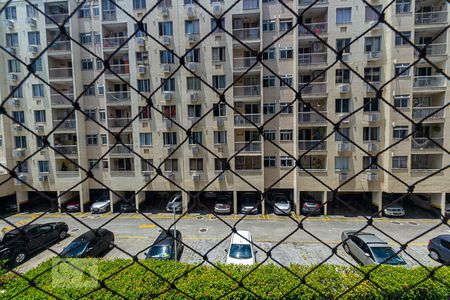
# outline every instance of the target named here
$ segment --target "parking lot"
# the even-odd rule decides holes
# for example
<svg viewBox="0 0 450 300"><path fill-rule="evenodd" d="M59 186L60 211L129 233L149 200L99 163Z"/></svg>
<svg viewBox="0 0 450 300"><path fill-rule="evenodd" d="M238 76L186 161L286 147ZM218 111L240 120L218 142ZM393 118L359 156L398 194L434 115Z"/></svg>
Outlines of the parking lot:
<svg viewBox="0 0 450 300"><path fill-rule="evenodd" d="M341 231L351 229L360 229L366 225L366 220L361 217L312 217L303 221L304 230L298 228L297 223L285 216L267 215L246 216L241 222L239 215L223 216L223 221L209 214L190 214L180 219L176 226L183 235L184 250L181 256L183 262L197 263L203 260L202 255L207 254L211 262L225 262L226 255L225 250L229 245L231 226L236 225L237 230L247 230L252 233L255 246L257 262L289 264L291 263L316 264L328 259L327 263L344 265L349 263L357 264L355 260L343 251L341 246L338 250L338 255L331 256L332 252L322 241L331 247L339 243ZM132 213L118 215L110 213L95 215L88 213L74 213L80 222L63 213L48 213L35 222L39 223L63 221L69 225L69 237L51 248L58 253L75 238L88 230L82 222L93 228L101 226L111 218L118 217L104 227L114 232L117 247L105 255L105 259L128 258L130 254L142 259L146 250L160 233L160 226L166 228L173 223L173 215L164 213L140 215ZM407 250L408 254L401 254L410 266L418 264L414 259L422 264L433 265L438 264L430 259L426 247L429 239L443 233L450 233L449 226L440 226L434 230L414 240L414 238L440 222L439 220L425 219L401 219L377 218L373 225L403 243L413 239ZM17 269L23 272L56 255L47 250L32 257ZM39 217L38 213L24 213L10 216L7 220L19 227ZM374 233L398 250L398 244L374 228L369 226L365 231ZM266 260L266 252L291 233L290 237L271 251L272 257ZM0 222L0 228L9 226L4 222ZM295 220L300 220L300 216L292 215Z"/></svg>

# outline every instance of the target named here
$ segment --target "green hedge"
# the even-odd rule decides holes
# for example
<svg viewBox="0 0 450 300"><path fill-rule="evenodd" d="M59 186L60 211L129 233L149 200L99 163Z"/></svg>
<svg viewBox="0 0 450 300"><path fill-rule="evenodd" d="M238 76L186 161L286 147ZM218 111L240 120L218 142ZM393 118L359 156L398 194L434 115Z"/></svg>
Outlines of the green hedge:
<svg viewBox="0 0 450 300"><path fill-rule="evenodd" d="M306 282L311 288L304 284L296 288L300 282L294 275L282 268L274 265L263 265L247 276L252 267L228 266L219 265L225 274L210 266L203 265L198 267L189 264L158 261L139 261L168 280L182 276L175 284L177 288L193 298L202 299L214 299L227 293L226 299L279 299L293 289L286 299L333 299L365 278L353 268L333 265L323 265L306 277ZM350 291L341 299L390 299L413 286L417 286L404 293L401 299L450 299L450 266L435 271L436 280L429 279L419 284L418 283L427 277L427 271L422 268L414 268L382 266L370 274L370 279L382 287L382 290L366 280ZM186 295L170 288L170 284L159 278L143 267L131 260L116 260L112 261L91 259L69 261L101 279L111 276L105 283L107 287L130 299L147 299L163 292L159 297L165 299L185 299ZM122 298L100 287L89 278L65 263L58 264L58 260L50 260L25 274L26 278L33 278L55 264L54 268L34 280L37 286L62 299L78 298L87 293L95 291L86 298L93 299L120 299ZM0 293L0 298L4 297L9 298L30 286L28 282L21 278L8 276L2 287L5 293ZM19 299L38 299L49 298L46 294L34 288L30 288L20 295ZM290 265L290 270L301 277L313 268L312 266L298 265ZM243 278L243 285L259 296L257 296L239 286L229 276L239 280ZM188 270L193 270L187 275L181 276ZM365 272L371 267L361 267ZM322 293L317 293L315 289Z"/></svg>

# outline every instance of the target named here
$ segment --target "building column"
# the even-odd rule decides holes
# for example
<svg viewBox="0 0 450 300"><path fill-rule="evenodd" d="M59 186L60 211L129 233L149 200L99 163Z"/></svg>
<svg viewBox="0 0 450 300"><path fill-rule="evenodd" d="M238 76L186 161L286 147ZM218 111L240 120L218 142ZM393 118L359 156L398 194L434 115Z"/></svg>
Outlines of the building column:
<svg viewBox="0 0 450 300"><path fill-rule="evenodd" d="M441 213L442 216L445 216L446 212L446 193L444 192L445 193L441 193L440 205Z"/></svg>
<svg viewBox="0 0 450 300"><path fill-rule="evenodd" d="M297 215L298 217L300 214L300 191L299 191L296 189L294 189L293 197L293 201L295 208L295 212Z"/></svg>
<svg viewBox="0 0 450 300"><path fill-rule="evenodd" d="M90 203L90 197L89 188L83 184L81 187L81 190L79 191L80 205L80 212L90 211L89 210L90 208L86 206Z"/></svg>
<svg viewBox="0 0 450 300"><path fill-rule="evenodd" d="M321 202L323 207L323 213L324 215L328 215L328 203L324 203L327 201L327 192L325 191L321 192L318 192L321 194L320 199Z"/></svg>
<svg viewBox="0 0 450 300"><path fill-rule="evenodd" d="M145 200L145 191L141 191L136 194L135 201L135 206L138 211L139 209L140 204L144 202Z"/></svg>
<svg viewBox="0 0 450 300"><path fill-rule="evenodd" d="M265 201L266 203L265 199L263 199L262 195L261 198L262 199L261 206L261 211L262 215L265 215L266 208L265 205Z"/></svg>
<svg viewBox="0 0 450 300"><path fill-rule="evenodd" d="M372 204L376 206L377 208L379 218L380 217L382 216L383 203L382 198L382 192L372 192Z"/></svg>
<svg viewBox="0 0 450 300"><path fill-rule="evenodd" d="M233 212L236 216L238 213L238 205L237 200L238 202L237 194L238 194L236 190L234 190L233 193Z"/></svg>
<svg viewBox="0 0 450 300"><path fill-rule="evenodd" d="M17 212L20 212L21 210L21 204L28 202L28 192L26 191L16 191L16 196Z"/></svg>
<svg viewBox="0 0 450 300"><path fill-rule="evenodd" d="M184 191L181 191L182 199L182 213L184 213L188 211L189 201L190 203L190 197L188 193Z"/></svg>
<svg viewBox="0 0 450 300"><path fill-rule="evenodd" d="M69 201L72 195L71 196L71 192L68 192L64 194L65 191L57 191L57 197L58 211L60 214L63 210L61 208L63 205L64 204Z"/></svg>
<svg viewBox="0 0 450 300"><path fill-rule="evenodd" d="M108 192L110 193L110 211L113 212L114 212L113 209L114 209L114 205L120 201L121 199L118 195L114 194L117 193L117 194L121 195L121 193L116 191L114 192L116 193L114 193L112 191Z"/></svg>

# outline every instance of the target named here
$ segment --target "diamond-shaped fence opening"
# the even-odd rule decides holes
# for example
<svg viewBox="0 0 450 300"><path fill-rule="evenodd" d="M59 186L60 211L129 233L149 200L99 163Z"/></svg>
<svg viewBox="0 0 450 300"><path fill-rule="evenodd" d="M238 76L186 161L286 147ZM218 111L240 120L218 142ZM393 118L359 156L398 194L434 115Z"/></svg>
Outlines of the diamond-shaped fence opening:
<svg viewBox="0 0 450 300"><path fill-rule="evenodd" d="M412 296L416 288L432 282L445 293L450 290L449 281L440 273L448 265L448 234L438 240L447 257L429 245L432 263L424 257L424 249L415 247L431 234L449 231L445 194L448 190L450 158L446 112L448 108L448 5L443 1L395 1L338 3L319 0L237 1L126 1L32 2L4 1L0 10L2 24L0 50L5 66L1 81L2 177L0 191L6 195L16 192L16 210L38 202L48 206L18 222L15 215L0 217L4 225L2 259L4 294L11 298L25 297L33 290L43 297L66 298L57 285L66 283L64 274L76 270L75 284L82 290L76 298L104 296L122 298L167 297L196 298L194 280L205 272L221 281L218 294L210 294L205 277L203 296L214 298L299 298L356 298L367 288L376 290L381 297L398 298ZM133 238L135 223L130 222L130 236L114 236L110 230L124 230L121 218L144 221L137 229L151 228L171 240L170 251L155 256L192 263L166 266L141 260L155 250L150 241L134 244L120 241ZM416 266L414 280L392 293L379 276L390 276L383 264L404 264L404 260ZM96 260L67 259L101 245L119 260L107 271ZM405 206L434 215L434 220L406 221L379 217L383 215L405 215ZM25 273L18 264L39 260L31 250L47 251L56 258L35 270ZM62 251L49 242L64 239L69 232L76 236L79 229L96 242L94 247L77 239ZM139 282L152 288L145 294L131 288L125 294L118 278L137 275L144 276ZM264 283L253 286L267 270L288 280L273 290L264 290ZM240 272L222 266L224 255L240 260L242 255L253 260L250 268ZM323 288L321 275L332 267L342 271L344 280ZM274 223L253 237L238 229ZM236 254L228 245L231 236L249 246ZM64 222L39 227L46 219L66 220L77 229L71 231ZM188 231L198 227L199 238L181 235L189 219ZM90 207L92 212L108 214L95 217L82 213ZM314 217L336 213L350 218ZM11 291L7 289L14 279L21 282ZM158 207L174 215L156 213ZM370 234L374 234L389 242L384 244ZM90 198L98 198L104 202L89 203ZM370 244L379 243L376 249L369 250ZM53 279L52 287L41 283ZM147 197L153 210L146 209Z"/></svg>

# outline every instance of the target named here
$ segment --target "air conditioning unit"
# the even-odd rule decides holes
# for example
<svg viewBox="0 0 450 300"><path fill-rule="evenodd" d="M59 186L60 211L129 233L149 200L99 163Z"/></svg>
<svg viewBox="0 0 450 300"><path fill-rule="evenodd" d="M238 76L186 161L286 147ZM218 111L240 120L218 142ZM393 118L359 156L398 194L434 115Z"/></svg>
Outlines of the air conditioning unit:
<svg viewBox="0 0 450 300"><path fill-rule="evenodd" d="M164 99L165 101L169 101L172 100L172 92L164 92Z"/></svg>
<svg viewBox="0 0 450 300"><path fill-rule="evenodd" d="M17 81L18 78L17 74L11 73L9 73L7 77L9 79L7 80L13 81Z"/></svg>
<svg viewBox="0 0 450 300"><path fill-rule="evenodd" d="M197 92L194 92L190 93L190 98L191 102L196 102L198 99L198 94Z"/></svg>
<svg viewBox="0 0 450 300"><path fill-rule="evenodd" d="M171 37L169 36L163 36L162 39L162 44L166 46L170 45L171 41Z"/></svg>
<svg viewBox="0 0 450 300"><path fill-rule="evenodd" d="M347 62L351 61L350 60L350 53L343 53L342 57L342 61Z"/></svg>
<svg viewBox="0 0 450 300"><path fill-rule="evenodd" d="M32 17L31 18L27 18L26 21L26 23L32 27L36 27L37 23L37 22L36 18Z"/></svg>
<svg viewBox="0 0 450 300"><path fill-rule="evenodd" d="M26 175L24 174L19 174L18 177L18 179L14 179L14 185L18 186L23 185L23 182L21 181L26 181Z"/></svg>
<svg viewBox="0 0 450 300"><path fill-rule="evenodd" d="M7 20L6 23L8 24L6 24L9 30L10 29L14 29L15 23L15 21L13 20Z"/></svg>
<svg viewBox="0 0 450 300"><path fill-rule="evenodd" d="M225 174L220 174L218 178L219 181L225 181Z"/></svg>
<svg viewBox="0 0 450 300"><path fill-rule="evenodd" d="M144 75L146 72L146 66L144 65L141 65L137 66L137 71L140 75Z"/></svg>
<svg viewBox="0 0 450 300"><path fill-rule="evenodd" d="M167 149L167 153L170 155L174 150L174 148L172 147L168 147Z"/></svg>
<svg viewBox="0 0 450 300"><path fill-rule="evenodd" d="M151 178L151 174L149 172L145 172L144 174L143 172L143 178L145 181L149 181Z"/></svg>
<svg viewBox="0 0 450 300"><path fill-rule="evenodd" d="M348 142L338 142L337 144L337 148L338 152L347 152L351 150L351 144Z"/></svg>
<svg viewBox="0 0 450 300"><path fill-rule="evenodd" d="M36 124L38 125L35 125L35 131L38 131L39 132L44 130L44 125L40 124Z"/></svg>
<svg viewBox="0 0 450 300"><path fill-rule="evenodd" d="M187 37L188 42L190 43L194 43L196 40L196 35L194 34L188 34Z"/></svg>
<svg viewBox="0 0 450 300"><path fill-rule="evenodd" d="M224 125L224 119L220 117L219 116L216 120L218 128L219 127L225 126Z"/></svg>
<svg viewBox="0 0 450 300"><path fill-rule="evenodd" d="M211 10L213 15L218 16L222 14L222 7L220 3L213 3L212 8Z"/></svg>
<svg viewBox="0 0 450 300"><path fill-rule="evenodd" d="M377 181L378 181L378 174L376 173L367 173L367 181L372 181L370 182Z"/></svg>
<svg viewBox="0 0 450 300"><path fill-rule="evenodd" d="M42 174L41 173L38 177L38 179L41 183L42 182L48 181L48 175Z"/></svg>
<svg viewBox="0 0 450 300"><path fill-rule="evenodd" d="M367 118L368 122L375 122L379 121L379 114L368 114Z"/></svg>
<svg viewBox="0 0 450 300"><path fill-rule="evenodd" d="M22 127L21 124L13 124L13 130L16 131L22 131Z"/></svg>
<svg viewBox="0 0 450 300"><path fill-rule="evenodd" d="M196 182L200 181L200 175L198 174L194 174L192 175L192 179L195 183Z"/></svg>
<svg viewBox="0 0 450 300"><path fill-rule="evenodd" d="M225 149L221 146L217 147L217 149L218 152L223 152L224 150Z"/></svg>
<svg viewBox="0 0 450 300"><path fill-rule="evenodd" d="M165 122L165 127L168 128L172 128L172 126L173 122L169 119L166 119Z"/></svg>
<svg viewBox="0 0 450 300"><path fill-rule="evenodd" d="M18 158L22 157L22 155L23 157L25 153L25 149L21 148L17 148L19 149L14 149L13 152L13 157Z"/></svg>
<svg viewBox="0 0 450 300"><path fill-rule="evenodd" d="M192 154L195 155L199 153L199 147L197 146L193 146L192 149Z"/></svg>
<svg viewBox="0 0 450 300"><path fill-rule="evenodd" d="M144 46L145 44L145 38L143 37L138 37L135 39L136 45L140 46Z"/></svg>
<svg viewBox="0 0 450 300"><path fill-rule="evenodd" d="M30 45L28 48L28 52L31 54L34 54L38 53L39 49L38 50L38 46L34 45Z"/></svg>
<svg viewBox="0 0 450 300"><path fill-rule="evenodd" d="M368 152L374 152L378 151L378 145L375 143L369 143L368 146Z"/></svg>
<svg viewBox="0 0 450 300"><path fill-rule="evenodd" d="M11 47L7 47L6 50L7 51L12 54L16 55L16 48Z"/></svg>
<svg viewBox="0 0 450 300"><path fill-rule="evenodd" d="M169 15L169 9L168 7L164 7L160 9L160 13L162 17L168 17Z"/></svg>
<svg viewBox="0 0 450 300"><path fill-rule="evenodd" d="M339 173L339 181L347 181L350 177L348 173Z"/></svg>
<svg viewBox="0 0 450 300"><path fill-rule="evenodd" d="M341 84L339 87L340 94L341 93L349 93L350 91L350 85L348 84Z"/></svg>
<svg viewBox="0 0 450 300"><path fill-rule="evenodd" d="M171 65L169 64L163 64L162 63L161 68L164 73L170 73L171 69Z"/></svg>
<svg viewBox="0 0 450 300"><path fill-rule="evenodd" d="M367 60L370 61L375 61L379 60L381 55L379 54L382 54L378 51L372 51L367 53Z"/></svg>
<svg viewBox="0 0 450 300"><path fill-rule="evenodd" d="M196 67L197 67L196 63L191 62L187 64L187 68L192 71L194 72L196 71Z"/></svg>
<svg viewBox="0 0 450 300"><path fill-rule="evenodd" d="M21 104L21 99L19 98L12 98L11 103L13 106L20 106Z"/></svg>
<svg viewBox="0 0 450 300"><path fill-rule="evenodd" d="M169 172L171 173L166 173L165 175L168 179L173 180L174 180L175 177L173 173Z"/></svg>
<svg viewBox="0 0 450 300"><path fill-rule="evenodd" d="M186 13L188 17L188 18L192 18L196 16L195 7L193 6L188 6L186 9Z"/></svg>

